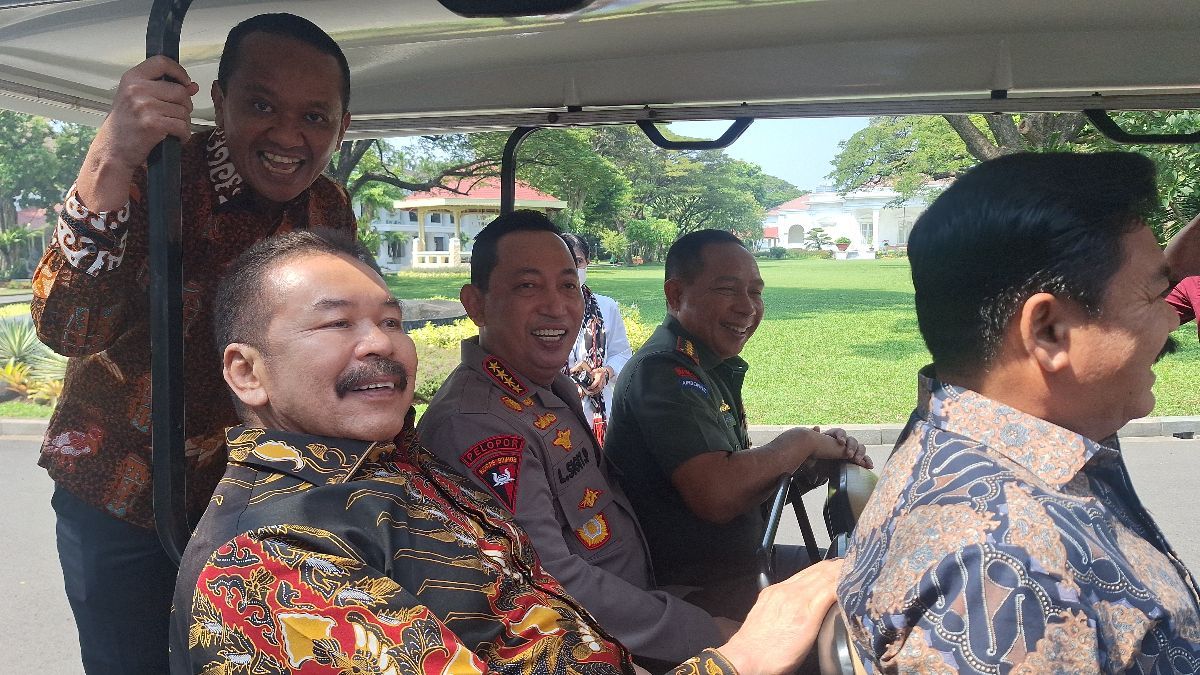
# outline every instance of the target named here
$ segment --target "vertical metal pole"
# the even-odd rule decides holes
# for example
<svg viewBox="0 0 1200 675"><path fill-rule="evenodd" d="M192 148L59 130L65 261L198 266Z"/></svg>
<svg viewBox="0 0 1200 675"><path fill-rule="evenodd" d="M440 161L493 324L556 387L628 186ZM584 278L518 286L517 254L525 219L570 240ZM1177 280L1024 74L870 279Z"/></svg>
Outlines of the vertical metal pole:
<svg viewBox="0 0 1200 675"><path fill-rule="evenodd" d="M510 135L503 152L501 171L501 200L500 211L501 215L513 212L515 208L515 190L516 154L520 146L527 136L542 127L518 127Z"/></svg>
<svg viewBox="0 0 1200 675"><path fill-rule="evenodd" d="M156 530L167 555L178 565L190 534L186 516L185 490L183 358L182 275L180 141L169 136L153 150L148 159L147 192L149 224L150 323L152 379L151 418L153 505ZM163 55L178 61L182 21L192 0L155 0L150 13L147 29L147 56Z"/></svg>

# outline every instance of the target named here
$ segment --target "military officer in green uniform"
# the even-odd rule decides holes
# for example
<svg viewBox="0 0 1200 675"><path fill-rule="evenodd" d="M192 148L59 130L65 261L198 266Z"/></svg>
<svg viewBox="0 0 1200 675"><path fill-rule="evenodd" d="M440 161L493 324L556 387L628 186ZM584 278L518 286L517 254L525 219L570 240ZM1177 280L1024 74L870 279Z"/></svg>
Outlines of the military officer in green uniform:
<svg viewBox="0 0 1200 675"><path fill-rule="evenodd" d="M736 628L735 622L715 620L709 613L655 587L649 551L629 501L609 473L611 466L597 445L582 411L575 383L562 372L582 321L583 301L572 256L551 222L535 211L521 211L498 218L481 232L473 247L471 281L459 294L470 317L480 328L480 337L462 342L462 360L438 392L420 422L419 433L429 448L497 497L529 535L544 567L609 631L639 657L674 663L722 640Z"/></svg>
<svg viewBox="0 0 1200 675"><path fill-rule="evenodd" d="M755 552L766 528L760 506L780 476L794 472L811 458L846 459L870 467L863 445L840 429L792 428L761 447L751 449L741 391L749 365L738 356L763 317L763 282L753 257L733 234L717 230L702 230L681 237L667 252L665 290L669 314L619 376L605 449L646 533L658 583L695 588L683 597L723 616L743 616L757 597Z"/></svg>

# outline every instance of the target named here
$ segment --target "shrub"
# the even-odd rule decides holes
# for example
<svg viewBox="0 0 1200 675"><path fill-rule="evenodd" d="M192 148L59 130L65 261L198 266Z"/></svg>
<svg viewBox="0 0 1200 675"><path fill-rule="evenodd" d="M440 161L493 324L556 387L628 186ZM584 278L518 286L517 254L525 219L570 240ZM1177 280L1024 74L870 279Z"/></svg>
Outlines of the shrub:
<svg viewBox="0 0 1200 675"><path fill-rule="evenodd" d="M451 347L443 347L427 343L417 343L417 352L419 364L417 381L415 387L415 403L428 403L435 395L450 373L460 362L460 352L457 342Z"/></svg>
<svg viewBox="0 0 1200 675"><path fill-rule="evenodd" d="M656 326L643 324L639 308L634 304L626 305L618 302L619 308L632 351L636 352L649 338Z"/></svg>
<svg viewBox="0 0 1200 675"><path fill-rule="evenodd" d="M839 244L850 244L851 240L847 237L842 236L837 238L834 243Z"/></svg>
<svg viewBox="0 0 1200 675"><path fill-rule="evenodd" d="M30 368L25 364L9 358L0 370L0 382L6 390L12 392L21 397L28 396L31 383L29 375Z"/></svg>
<svg viewBox="0 0 1200 675"><path fill-rule="evenodd" d="M28 364L31 357L35 355L45 354L48 350L38 341L31 319L26 316L0 319L0 361L14 360L18 362Z"/></svg>
<svg viewBox="0 0 1200 675"><path fill-rule="evenodd" d="M452 349L457 355L460 341L478 335L478 329L469 318L463 318L451 324L437 326L433 325L428 325L407 332L415 343L437 347L443 349Z"/></svg>
<svg viewBox="0 0 1200 675"><path fill-rule="evenodd" d="M29 400L36 403L40 403L55 407L63 391L64 383L63 379L53 379L51 380L36 381L29 386L28 395Z"/></svg>
<svg viewBox="0 0 1200 675"><path fill-rule="evenodd" d="M817 250L795 249L789 249L787 256L790 259L818 259L829 260L833 258L833 252L829 250Z"/></svg>
<svg viewBox="0 0 1200 675"><path fill-rule="evenodd" d="M774 246L769 249L768 253L770 258L775 259L783 259L787 254L787 248L779 246Z"/></svg>

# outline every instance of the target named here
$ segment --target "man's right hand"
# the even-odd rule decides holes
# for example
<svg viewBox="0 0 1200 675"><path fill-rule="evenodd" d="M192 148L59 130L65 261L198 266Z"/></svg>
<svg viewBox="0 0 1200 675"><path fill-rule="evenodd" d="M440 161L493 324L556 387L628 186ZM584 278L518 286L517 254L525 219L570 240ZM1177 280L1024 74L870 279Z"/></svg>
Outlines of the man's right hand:
<svg viewBox="0 0 1200 675"><path fill-rule="evenodd" d="M835 587L842 565L841 560L819 562L784 581L762 590L741 627L719 651L737 670L740 675L782 675L794 672L812 648L826 613L835 600Z"/></svg>
<svg viewBox="0 0 1200 675"><path fill-rule="evenodd" d="M100 128L90 147L76 184L76 193L84 205L93 212L104 212L122 208L129 198L129 185L135 171L144 164L150 151L167 136L174 136L185 142L189 137L193 95L200 89L180 64L164 56L154 56L126 72L121 78L111 111Z"/></svg>

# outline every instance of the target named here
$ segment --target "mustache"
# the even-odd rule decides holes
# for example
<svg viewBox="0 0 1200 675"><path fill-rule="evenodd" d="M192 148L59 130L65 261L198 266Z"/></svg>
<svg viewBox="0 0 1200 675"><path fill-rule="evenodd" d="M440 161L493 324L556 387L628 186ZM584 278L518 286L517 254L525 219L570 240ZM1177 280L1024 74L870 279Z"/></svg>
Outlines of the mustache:
<svg viewBox="0 0 1200 675"><path fill-rule="evenodd" d="M1168 337L1163 347L1155 359L1155 363L1157 363L1163 358L1169 354L1174 354L1179 350L1180 344L1174 336L1168 336Z"/></svg>
<svg viewBox="0 0 1200 675"><path fill-rule="evenodd" d="M340 399L352 390L369 382L384 377L395 378L398 389L402 391L407 389L410 377L407 368L402 363L378 356L373 360L344 373L339 377L336 383L336 392Z"/></svg>

